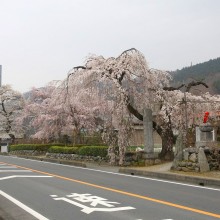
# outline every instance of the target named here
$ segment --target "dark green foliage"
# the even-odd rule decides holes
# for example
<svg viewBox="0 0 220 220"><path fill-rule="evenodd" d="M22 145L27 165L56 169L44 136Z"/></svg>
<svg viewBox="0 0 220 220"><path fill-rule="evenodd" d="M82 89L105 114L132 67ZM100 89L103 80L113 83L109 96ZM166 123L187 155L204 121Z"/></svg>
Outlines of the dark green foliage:
<svg viewBox="0 0 220 220"><path fill-rule="evenodd" d="M10 147L10 151L30 150L31 151L41 151L53 153L54 153L75 154L91 156L97 156L106 157L107 155L107 151L108 147L106 146L90 146L80 145L70 146L66 146L59 144L20 144L18 145L11 145Z"/></svg>
<svg viewBox="0 0 220 220"><path fill-rule="evenodd" d="M71 154L75 154L77 153L79 148L77 147L67 147L57 146L53 146L49 148L48 151L48 152L52 153L56 153Z"/></svg>
<svg viewBox="0 0 220 220"><path fill-rule="evenodd" d="M80 148L79 147L78 154L80 155L91 156L95 156L106 157L107 155L107 151L108 147L106 146L85 146Z"/></svg>
<svg viewBox="0 0 220 220"><path fill-rule="evenodd" d="M216 80L213 84L214 90L215 88L216 93L219 93L220 95L220 80Z"/></svg>
<svg viewBox="0 0 220 220"><path fill-rule="evenodd" d="M63 144L56 144L52 143L54 144L23 144L11 145L10 147L10 151L22 150L26 150L41 151L48 151L49 148L53 146L57 146L62 147L67 146ZM79 144L77 145L73 145L75 146L69 145L66 147L77 147L75 148L81 147L86 145Z"/></svg>
<svg viewBox="0 0 220 220"><path fill-rule="evenodd" d="M47 151L50 147L54 145L55 144L51 145L53 144L19 144L17 145L11 145L9 149L11 150L9 151L25 150L41 151Z"/></svg>
<svg viewBox="0 0 220 220"><path fill-rule="evenodd" d="M99 144L94 144L96 145L92 144L75 144L73 145L67 145L70 147L78 147L91 146L106 146L102 144L103 145ZM53 146L55 146L54 144Z"/></svg>
<svg viewBox="0 0 220 220"><path fill-rule="evenodd" d="M210 60L206 62L202 63L187 67L182 68L181 70L177 70L170 73L174 76L174 80L177 81L182 81L186 79L186 78L193 77L197 79L201 79L206 77L207 74L213 74L220 73L220 58L215 59L211 60Z"/></svg>

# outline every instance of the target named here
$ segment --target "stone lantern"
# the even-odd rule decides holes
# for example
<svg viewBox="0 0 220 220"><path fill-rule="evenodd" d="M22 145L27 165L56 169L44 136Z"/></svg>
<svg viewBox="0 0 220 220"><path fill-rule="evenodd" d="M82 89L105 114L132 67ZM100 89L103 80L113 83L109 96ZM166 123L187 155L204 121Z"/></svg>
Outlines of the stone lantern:
<svg viewBox="0 0 220 220"><path fill-rule="evenodd" d="M211 145L214 146L216 143L216 128L213 127L208 121L209 112L205 112L205 113L204 117L203 122L200 126L196 128L196 146L198 147L203 146L207 146L207 147Z"/></svg>
<svg viewBox="0 0 220 220"><path fill-rule="evenodd" d="M213 131L213 126L209 123L204 123L200 125L199 128L201 132L209 132Z"/></svg>

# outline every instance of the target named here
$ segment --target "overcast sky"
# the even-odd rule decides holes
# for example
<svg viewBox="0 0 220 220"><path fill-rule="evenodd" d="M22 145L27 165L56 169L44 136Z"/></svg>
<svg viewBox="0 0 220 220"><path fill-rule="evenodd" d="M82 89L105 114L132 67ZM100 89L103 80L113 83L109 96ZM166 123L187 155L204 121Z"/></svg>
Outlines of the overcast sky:
<svg viewBox="0 0 220 220"><path fill-rule="evenodd" d="M150 67L165 70L171 70L180 69L184 67L199 63L220 57L220 0L0 0L0 64L3 70L3 84L10 84L16 90L23 92L27 91L33 87L40 87L53 80L63 80L71 68L77 65L82 65L89 54L103 55L104 57L117 56L124 50L134 47L139 50L145 55Z"/></svg>

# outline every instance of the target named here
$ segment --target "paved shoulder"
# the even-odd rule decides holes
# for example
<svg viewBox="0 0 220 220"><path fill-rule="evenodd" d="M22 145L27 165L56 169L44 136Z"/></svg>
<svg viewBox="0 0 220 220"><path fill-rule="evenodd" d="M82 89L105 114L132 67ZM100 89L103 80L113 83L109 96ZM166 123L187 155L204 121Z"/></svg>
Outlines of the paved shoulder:
<svg viewBox="0 0 220 220"><path fill-rule="evenodd" d="M0 210L0 220L16 220L20 219L23 220L35 220L37 219L22 209L18 207L18 206L11 202L7 199L4 197L0 195L0 205L1 203Z"/></svg>

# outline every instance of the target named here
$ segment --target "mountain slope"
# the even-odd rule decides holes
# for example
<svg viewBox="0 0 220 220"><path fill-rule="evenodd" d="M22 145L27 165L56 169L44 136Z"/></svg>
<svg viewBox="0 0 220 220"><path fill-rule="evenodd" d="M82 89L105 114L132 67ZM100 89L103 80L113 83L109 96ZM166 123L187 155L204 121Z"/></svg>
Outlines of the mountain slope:
<svg viewBox="0 0 220 220"><path fill-rule="evenodd" d="M198 88L200 90L201 88L202 92L208 91L212 94L220 94L220 57L203 63L198 64L188 67L184 67L183 69L170 72L173 77L173 85L177 85L184 82L186 83L191 81L194 80L201 80L206 83L209 87L209 88L204 90L202 87Z"/></svg>

